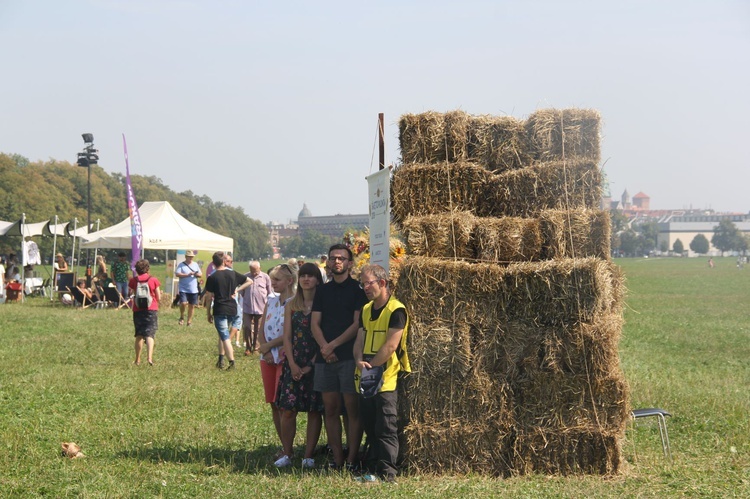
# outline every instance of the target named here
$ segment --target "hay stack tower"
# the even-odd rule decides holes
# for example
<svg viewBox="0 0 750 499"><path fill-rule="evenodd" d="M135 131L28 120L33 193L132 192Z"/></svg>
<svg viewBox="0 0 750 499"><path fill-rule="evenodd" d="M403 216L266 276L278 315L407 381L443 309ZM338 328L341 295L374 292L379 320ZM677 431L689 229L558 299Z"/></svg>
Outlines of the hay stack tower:
<svg viewBox="0 0 750 499"><path fill-rule="evenodd" d="M403 423L402 448L407 467L418 472L474 472L502 476L534 472L615 474L621 465L621 445L628 416L628 389L619 365L618 346L622 325L623 277L609 259L610 226L608 213L600 211L600 117L596 111L576 109L536 111L525 122L510 117L472 116L460 111L402 116L399 125L403 164L394 171L392 182L392 214L406 240L408 256L402 267L395 293L410 312L410 353L413 371L401 384L399 415Z"/></svg>

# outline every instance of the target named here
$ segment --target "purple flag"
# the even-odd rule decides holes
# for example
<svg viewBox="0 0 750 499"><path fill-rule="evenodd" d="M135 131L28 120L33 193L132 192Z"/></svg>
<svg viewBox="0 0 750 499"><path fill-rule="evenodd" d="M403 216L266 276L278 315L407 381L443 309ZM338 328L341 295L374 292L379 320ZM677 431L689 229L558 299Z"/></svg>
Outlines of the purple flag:
<svg viewBox="0 0 750 499"><path fill-rule="evenodd" d="M140 259L143 247L143 237L141 220L137 204L132 187L130 178L127 147L125 137L123 133L123 144L126 167L126 182L128 209L131 225L131 269L134 270L136 262Z"/></svg>

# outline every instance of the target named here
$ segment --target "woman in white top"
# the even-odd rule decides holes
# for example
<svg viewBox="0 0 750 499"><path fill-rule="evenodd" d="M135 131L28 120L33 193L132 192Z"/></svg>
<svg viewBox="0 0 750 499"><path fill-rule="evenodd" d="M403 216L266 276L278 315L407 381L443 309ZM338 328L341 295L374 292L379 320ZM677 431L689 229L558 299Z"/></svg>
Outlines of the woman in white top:
<svg viewBox="0 0 750 499"><path fill-rule="evenodd" d="M264 387L265 399L271 406L273 420L279 441L281 440L280 416L281 412L275 404L276 393L284 359L283 344L284 319L285 305L292 298L297 279L297 275L288 264L283 264L274 268L269 274L272 286L278 296L269 297L261 320L260 329L263 334L259 334L259 349L261 356L260 368Z"/></svg>

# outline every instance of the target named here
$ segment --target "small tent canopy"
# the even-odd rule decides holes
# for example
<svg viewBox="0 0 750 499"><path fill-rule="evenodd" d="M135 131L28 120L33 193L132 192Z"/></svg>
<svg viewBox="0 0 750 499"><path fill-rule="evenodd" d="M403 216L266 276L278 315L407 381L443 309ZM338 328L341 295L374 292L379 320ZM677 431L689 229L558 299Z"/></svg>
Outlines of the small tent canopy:
<svg viewBox="0 0 750 499"><path fill-rule="evenodd" d="M182 216L166 200L156 202L144 202L139 209L142 227L144 249L188 249L218 251L233 251L233 239L207 230L192 223ZM81 248L131 248L131 240L132 234L129 216L121 222L105 229L82 236Z"/></svg>

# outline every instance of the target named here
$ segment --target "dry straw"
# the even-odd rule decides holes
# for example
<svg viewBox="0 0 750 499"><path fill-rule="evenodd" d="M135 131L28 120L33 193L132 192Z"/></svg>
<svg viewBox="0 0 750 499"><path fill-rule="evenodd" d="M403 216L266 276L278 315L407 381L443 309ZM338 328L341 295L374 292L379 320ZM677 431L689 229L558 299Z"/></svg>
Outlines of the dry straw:
<svg viewBox="0 0 750 499"><path fill-rule="evenodd" d="M399 121L399 139L403 163L430 163L471 161L491 171L500 172L525 167L537 161L547 161L585 159L598 163L600 159L600 116L596 110L574 108L561 110L553 109L537 110L526 121L507 116L474 115L458 110L445 113L430 112L403 115Z"/></svg>
<svg viewBox="0 0 750 499"><path fill-rule="evenodd" d="M398 285L398 298L410 307L409 314L423 322L451 321L456 317L469 323L519 320L538 325L568 325L591 321L598 315L622 310L623 279L618 267L607 261L594 258L569 259L527 263L514 263L506 266L422 257L409 257L401 268Z"/></svg>
<svg viewBox="0 0 750 499"><path fill-rule="evenodd" d="M597 110L589 109L574 109L549 109L539 110L531 114L526 121L526 129L531 153L536 160L541 161L559 160L563 158L571 159L575 158L586 159L598 163L600 159L600 127L601 117Z"/></svg>
<svg viewBox="0 0 750 499"><path fill-rule="evenodd" d="M481 217L496 217L507 216L532 217L547 209L598 209L601 197L601 173L596 164L590 161L544 163L495 175L472 163L413 164L400 166L394 170L391 188L393 221L400 225L409 217L464 211Z"/></svg>
<svg viewBox="0 0 750 499"><path fill-rule="evenodd" d="M474 261L502 263L551 259L596 257L608 260L610 251L610 219L608 213L600 210L579 209L575 210L547 210L540 212L538 218L506 217L477 217L467 212L459 212L409 217L402 223L401 229L409 254L419 256L458 258Z"/></svg>

